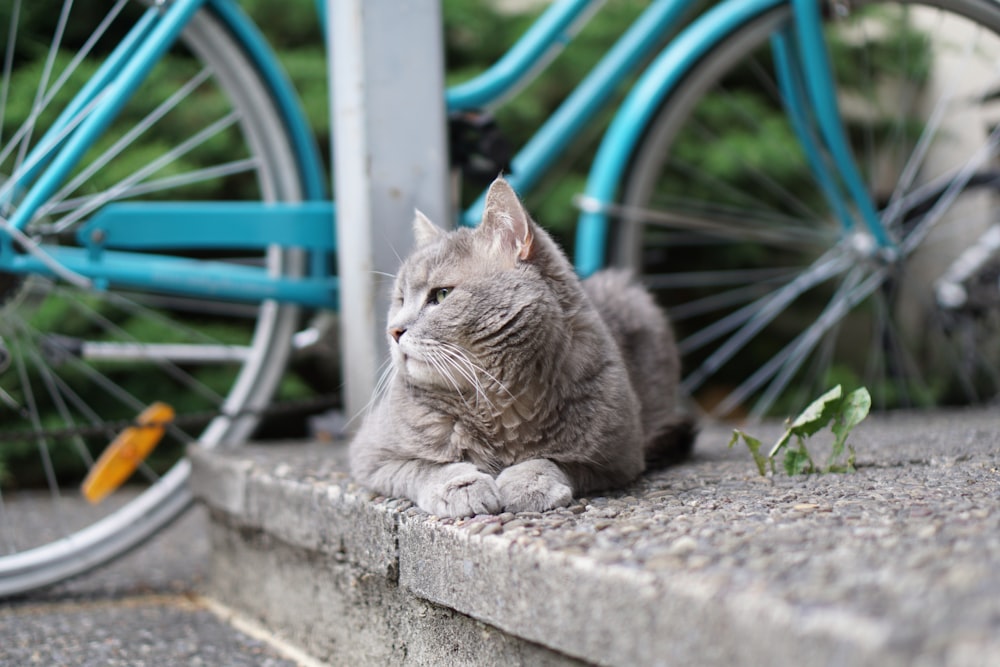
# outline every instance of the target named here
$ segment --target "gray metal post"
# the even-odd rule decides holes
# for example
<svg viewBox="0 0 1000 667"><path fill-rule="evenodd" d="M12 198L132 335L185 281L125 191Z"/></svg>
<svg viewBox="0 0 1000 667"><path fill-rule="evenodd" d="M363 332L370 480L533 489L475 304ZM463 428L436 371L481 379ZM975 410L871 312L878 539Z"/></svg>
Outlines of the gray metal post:
<svg viewBox="0 0 1000 667"><path fill-rule="evenodd" d="M381 365L387 354L385 328L391 279L412 243L411 224L415 207L442 225L449 221L442 23L440 0L327 0L331 104L333 119L334 188L337 213L338 266L340 282L341 347L347 416L357 415L370 401Z"/></svg>

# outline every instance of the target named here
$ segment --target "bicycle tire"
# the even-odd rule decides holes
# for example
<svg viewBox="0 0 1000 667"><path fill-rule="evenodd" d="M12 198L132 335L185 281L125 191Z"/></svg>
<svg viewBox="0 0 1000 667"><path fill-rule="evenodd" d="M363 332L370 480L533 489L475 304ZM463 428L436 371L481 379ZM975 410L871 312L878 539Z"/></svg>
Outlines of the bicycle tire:
<svg viewBox="0 0 1000 667"><path fill-rule="evenodd" d="M7 277L4 283L0 335L11 359L0 379L8 414L0 420L0 456L24 427L33 432L50 498L14 487L26 484L8 467L0 483L0 573L0 596L22 593L59 582L106 563L142 543L181 514L190 505L189 466L182 449L195 440L206 446L235 445L250 436L281 378L300 316L299 308L267 301L251 307L173 299L134 292L89 293L45 279ZM300 201L305 191L290 127L293 122L275 100L275 93L226 22L207 7L198 11L183 31L171 72L191 66L194 77L173 79L157 69L135 97L137 125L158 112L174 92L197 78L201 81L155 122L174 114L187 114L188 123L204 128L214 115L234 120L215 135L183 156L191 159L164 177L159 171L135 183L137 197L218 197L270 201ZM88 468L95 454L114 434L112 424L135 417L135 409L163 397L164 383L173 383L179 410L215 414L194 426L174 424L159 447L171 449L158 472L145 468L148 486L137 489L134 484L107 509L95 509L83 517L60 515L66 480L52 462L54 455L66 456L69 440ZM149 358L123 368L71 353L70 358L53 361L41 345L57 340L51 335L101 338L113 356L130 343L179 343L207 350L240 348L240 360L236 365L216 360L196 367L152 351ZM256 257L228 253L221 261L258 262L276 274L302 275L304 254L272 247ZM80 183L80 191L61 194L63 202L94 197L84 186L103 192L94 181L139 150L130 143ZM107 423L107 437L94 442L79 437L47 443L43 434L83 426L91 431ZM125 110L88 164L99 162L114 138L128 137L129 109ZM223 163L222 174L208 172L218 148L211 143L237 145L237 157ZM142 145L152 161L176 148L153 141ZM61 302L47 320L39 315L54 298ZM207 175L203 181L184 180L185 173ZM94 394L110 394L114 399L100 405ZM0 161L0 173L10 174L13 167ZM81 471L69 471L65 476L74 481ZM59 221L57 211L41 223ZM42 399L49 404L49 414L43 414ZM251 165L239 171L227 164ZM61 243L70 229L58 232ZM75 174L86 174L87 162Z"/></svg>
<svg viewBox="0 0 1000 667"><path fill-rule="evenodd" d="M851 2L851 14L834 17L825 27L834 53L840 103L859 163L882 220L901 248L897 257L877 252L867 235L844 232L824 201L784 112L770 63L770 37L792 19L788 5L770 9L737 27L694 64L653 115L634 153L612 215L608 257L610 263L642 274L673 318L685 369L682 387L708 415L730 418L788 416L834 384L869 387L876 409L988 403L1000 392L998 308L944 308L934 296L934 287L960 254L988 231L998 182L989 161L997 155L997 131L985 108L996 76L987 59L1000 54L1000 5L981 0L933 0L919 3ZM937 89L928 111L910 109L907 101L930 96ZM992 76L962 75L981 59ZM982 264L995 284L998 259ZM957 130L977 133L956 141ZM964 58L951 63L953 46Z"/></svg>

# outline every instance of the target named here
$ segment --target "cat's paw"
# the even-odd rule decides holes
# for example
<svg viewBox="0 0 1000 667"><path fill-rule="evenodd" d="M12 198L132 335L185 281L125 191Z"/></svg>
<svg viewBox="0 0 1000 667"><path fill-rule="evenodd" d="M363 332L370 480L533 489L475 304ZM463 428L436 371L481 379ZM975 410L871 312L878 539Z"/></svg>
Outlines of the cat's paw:
<svg viewBox="0 0 1000 667"><path fill-rule="evenodd" d="M501 472L496 481L504 509L511 512L530 511L540 512L569 505L572 500L572 490L568 477L553 462L543 459L533 459L512 466Z"/></svg>
<svg viewBox="0 0 1000 667"><path fill-rule="evenodd" d="M482 514L496 514L502 510L502 503L497 485L493 478L467 464L453 474L431 485L418 499L418 506L432 514L444 517L464 517Z"/></svg>

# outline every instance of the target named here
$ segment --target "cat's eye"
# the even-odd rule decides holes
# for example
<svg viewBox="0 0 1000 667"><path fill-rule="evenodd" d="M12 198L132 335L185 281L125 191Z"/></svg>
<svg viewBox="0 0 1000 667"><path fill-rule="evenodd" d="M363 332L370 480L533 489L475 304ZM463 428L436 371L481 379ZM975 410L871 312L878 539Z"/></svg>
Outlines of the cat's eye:
<svg viewBox="0 0 1000 667"><path fill-rule="evenodd" d="M430 303L439 304L443 302L451 292L451 288L444 287L438 288L432 291L431 296L429 300Z"/></svg>

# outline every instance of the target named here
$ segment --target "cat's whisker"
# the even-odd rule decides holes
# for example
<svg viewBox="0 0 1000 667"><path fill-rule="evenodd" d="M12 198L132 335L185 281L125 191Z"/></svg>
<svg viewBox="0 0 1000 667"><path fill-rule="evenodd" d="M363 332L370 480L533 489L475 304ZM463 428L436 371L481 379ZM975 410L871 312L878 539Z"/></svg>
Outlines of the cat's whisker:
<svg viewBox="0 0 1000 667"><path fill-rule="evenodd" d="M460 357L467 364L476 371L483 374L512 399L516 401L516 396L497 378L481 365L474 362L468 357L468 353L458 346L448 343L441 343L442 347L449 350Z"/></svg>
<svg viewBox="0 0 1000 667"><path fill-rule="evenodd" d="M473 386L477 394L477 401L480 394L493 411L497 408L489 398L485 388L477 375L477 371L480 371L487 375L490 375L482 369L468 358L461 349L446 343L441 343L438 351L446 355L450 362Z"/></svg>
<svg viewBox="0 0 1000 667"><path fill-rule="evenodd" d="M446 354L446 350L436 348L434 351L435 356L442 364L458 373L467 381L472 385L476 393L476 408L478 409L480 395L489 404L491 408L493 407L487 396L480 386L477 380L468 370L461 367L450 357ZM463 400L469 405L460 388L455 384L453 384L458 394L462 396Z"/></svg>
<svg viewBox="0 0 1000 667"><path fill-rule="evenodd" d="M457 381L448 369L455 367L447 363L447 358L442 356L435 350L431 350L426 357L426 361L434 367L437 371L452 387L457 395L460 397L467 407L472 407L462 392L460 387Z"/></svg>
<svg viewBox="0 0 1000 667"><path fill-rule="evenodd" d="M381 373L375 387L373 394L373 401L380 398L388 389L398 370L393 363L391 357L387 357L380 367Z"/></svg>
<svg viewBox="0 0 1000 667"><path fill-rule="evenodd" d="M367 417L371 413L378 401L387 390L395 377L397 370L393 364L391 358L385 358L377 370L380 374L372 393L370 400L360 409L348 419L346 426L350 426L353 422L363 415Z"/></svg>

